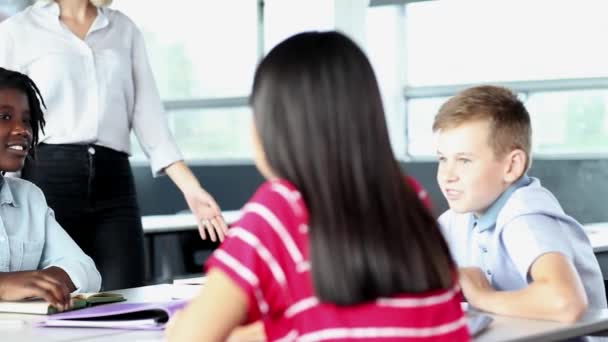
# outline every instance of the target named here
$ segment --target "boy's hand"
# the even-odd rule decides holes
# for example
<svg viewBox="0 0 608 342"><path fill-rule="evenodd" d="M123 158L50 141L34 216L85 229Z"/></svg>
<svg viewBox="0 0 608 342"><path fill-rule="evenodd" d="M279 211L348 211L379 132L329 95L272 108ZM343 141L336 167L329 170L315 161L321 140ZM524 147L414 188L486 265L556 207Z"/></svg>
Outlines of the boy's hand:
<svg viewBox="0 0 608 342"><path fill-rule="evenodd" d="M479 308L484 295L496 291L490 284L480 268L474 267L459 268L459 279L463 294L469 303L473 306Z"/></svg>
<svg viewBox="0 0 608 342"><path fill-rule="evenodd" d="M40 297L60 311L64 311L70 307L71 303L70 291L67 285L56 278L53 273L46 270L38 270L34 271L28 271L0 273L0 300L20 300L33 297Z"/></svg>

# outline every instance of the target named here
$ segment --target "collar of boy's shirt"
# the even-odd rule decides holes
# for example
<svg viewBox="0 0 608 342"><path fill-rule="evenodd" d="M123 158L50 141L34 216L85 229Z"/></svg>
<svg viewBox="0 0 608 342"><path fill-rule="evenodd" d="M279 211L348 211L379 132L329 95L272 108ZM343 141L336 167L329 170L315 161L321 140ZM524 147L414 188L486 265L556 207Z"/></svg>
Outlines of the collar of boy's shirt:
<svg viewBox="0 0 608 342"><path fill-rule="evenodd" d="M37 1L33 6L38 9L57 18L58 20L60 13L60 8L56 1L52 0L45 0L41 1ZM97 16L94 21L89 30L89 33L103 28L109 25L109 21L104 8L99 6L97 9Z"/></svg>
<svg viewBox="0 0 608 342"><path fill-rule="evenodd" d="M14 207L18 207L17 203L14 200L11 190L9 186L5 186L6 183L4 177L0 175L0 205L9 204L13 206Z"/></svg>
<svg viewBox="0 0 608 342"><path fill-rule="evenodd" d="M472 226L476 228L478 232L482 232L491 228L495 226L498 215L510 197L517 189L530 184L531 180L526 173L522 177L508 187L495 201L486 211L486 212L479 217L475 217L473 214L473 220Z"/></svg>

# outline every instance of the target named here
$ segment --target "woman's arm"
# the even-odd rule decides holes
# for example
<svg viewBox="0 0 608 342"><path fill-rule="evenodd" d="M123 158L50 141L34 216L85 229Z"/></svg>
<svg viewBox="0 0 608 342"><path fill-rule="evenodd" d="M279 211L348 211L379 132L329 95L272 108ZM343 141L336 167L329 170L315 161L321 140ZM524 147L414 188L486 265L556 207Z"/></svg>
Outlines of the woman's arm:
<svg viewBox="0 0 608 342"><path fill-rule="evenodd" d="M133 130L142 148L149 158L152 171L156 176L165 171L183 194L188 205L197 219L199 231L202 238L206 238L206 229L212 241L216 241L217 237L222 240L227 229L218 206L214 200L202 187L185 163L169 129L167 118L149 63L145 48L143 36L139 30L134 27L132 53L134 91Z"/></svg>
<svg viewBox="0 0 608 342"><path fill-rule="evenodd" d="M216 241L216 235L218 240L222 242L227 231L227 226L221 214L221 210L211 195L204 190L196 178L186 164L182 160L172 164L165 169L166 174L170 177L183 194L187 203L197 220L200 235L202 239L206 239L206 229L212 241Z"/></svg>

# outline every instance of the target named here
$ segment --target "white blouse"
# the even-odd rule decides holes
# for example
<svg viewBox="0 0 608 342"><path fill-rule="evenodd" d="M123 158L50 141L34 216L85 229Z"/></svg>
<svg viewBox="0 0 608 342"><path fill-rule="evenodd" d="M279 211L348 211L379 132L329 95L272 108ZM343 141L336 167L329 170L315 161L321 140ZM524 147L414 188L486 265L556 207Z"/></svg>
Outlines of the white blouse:
<svg viewBox="0 0 608 342"><path fill-rule="evenodd" d="M119 11L99 7L97 16L84 40L78 39L59 19L59 7L54 1L38 2L0 24L0 66L29 75L39 88L47 106L45 134L41 136L41 141L50 144L96 144L130 154L130 132L132 128L150 162L153 173L157 175L167 166L182 159L169 128L167 118L148 61L142 34L130 19Z"/></svg>

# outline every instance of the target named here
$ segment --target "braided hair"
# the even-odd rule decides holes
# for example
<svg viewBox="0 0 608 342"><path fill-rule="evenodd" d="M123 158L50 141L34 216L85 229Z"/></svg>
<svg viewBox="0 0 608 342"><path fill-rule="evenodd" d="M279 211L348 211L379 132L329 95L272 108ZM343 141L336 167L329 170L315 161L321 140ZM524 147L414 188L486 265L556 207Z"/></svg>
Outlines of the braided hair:
<svg viewBox="0 0 608 342"><path fill-rule="evenodd" d="M23 92L27 97L30 110L30 124L32 131L32 146L29 151L29 157L35 160L35 146L37 145L39 137L39 132L44 133L45 119L44 121L43 110L46 106L39 90L35 83L27 75L0 67L0 90L5 89L14 89Z"/></svg>

